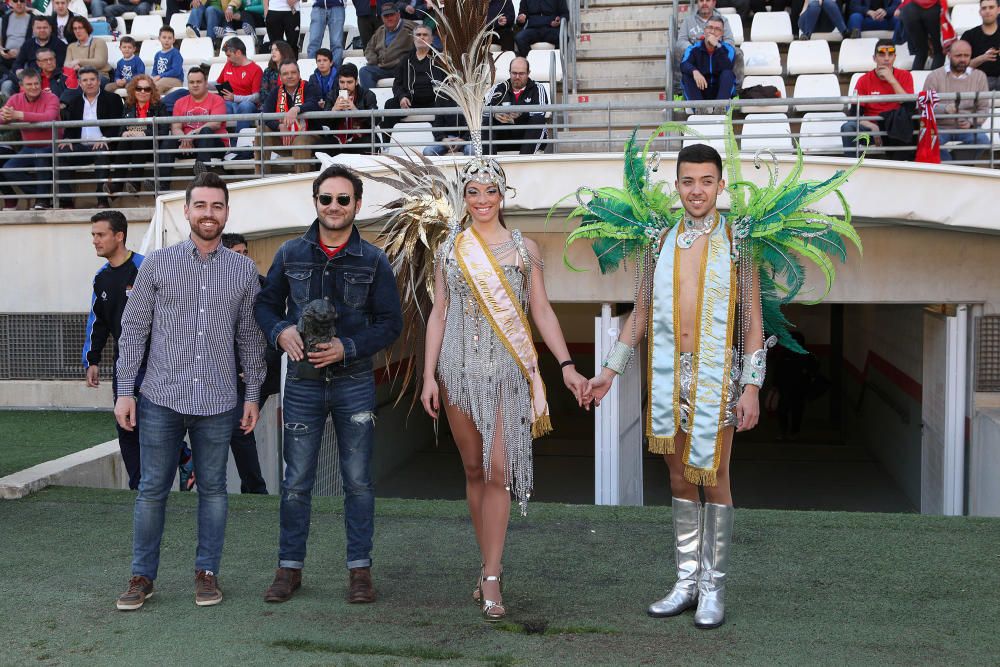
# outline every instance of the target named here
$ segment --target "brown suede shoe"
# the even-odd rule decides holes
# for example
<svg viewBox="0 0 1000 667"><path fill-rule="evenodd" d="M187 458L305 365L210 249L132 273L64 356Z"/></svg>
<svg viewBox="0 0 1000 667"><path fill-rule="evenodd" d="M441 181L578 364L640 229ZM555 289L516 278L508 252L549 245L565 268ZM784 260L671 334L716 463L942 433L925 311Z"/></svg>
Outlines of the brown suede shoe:
<svg viewBox="0 0 1000 667"><path fill-rule="evenodd" d="M277 568L274 580L265 593L265 601L271 603L279 603L288 601L301 586L301 569L285 568Z"/></svg>
<svg viewBox="0 0 1000 667"><path fill-rule="evenodd" d="M370 567L363 567L349 569L349 580L348 603L371 603L375 601L376 596L372 581Z"/></svg>
<svg viewBox="0 0 1000 667"><path fill-rule="evenodd" d="M145 576L132 576L129 582L129 585L127 590L119 596L116 603L117 609L125 611L137 610L143 606L144 602L153 596L153 582Z"/></svg>
<svg viewBox="0 0 1000 667"><path fill-rule="evenodd" d="M195 601L197 606L213 606L222 602L223 596L222 592L218 585L217 577L213 572L206 570L200 570L196 572L195 583Z"/></svg>

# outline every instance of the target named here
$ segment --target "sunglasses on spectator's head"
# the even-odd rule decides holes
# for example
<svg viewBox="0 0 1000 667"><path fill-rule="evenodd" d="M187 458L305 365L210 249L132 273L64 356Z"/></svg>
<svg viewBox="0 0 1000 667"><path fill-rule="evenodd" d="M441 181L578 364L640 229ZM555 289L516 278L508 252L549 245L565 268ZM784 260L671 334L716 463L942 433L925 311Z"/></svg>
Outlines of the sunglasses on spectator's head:
<svg viewBox="0 0 1000 667"><path fill-rule="evenodd" d="M881 46L876 49L876 53L882 54L886 54L890 55L896 53L896 49L895 46Z"/></svg>
<svg viewBox="0 0 1000 667"><path fill-rule="evenodd" d="M330 205L335 199L338 205L342 206L346 206L350 204L352 199L351 195L342 193L335 196L327 193L318 194L317 198L320 204L324 206Z"/></svg>

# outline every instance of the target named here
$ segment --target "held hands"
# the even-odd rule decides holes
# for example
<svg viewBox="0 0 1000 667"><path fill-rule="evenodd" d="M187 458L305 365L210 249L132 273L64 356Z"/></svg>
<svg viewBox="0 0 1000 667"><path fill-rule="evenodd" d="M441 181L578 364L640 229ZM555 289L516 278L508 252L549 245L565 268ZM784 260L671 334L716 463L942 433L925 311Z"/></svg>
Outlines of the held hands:
<svg viewBox="0 0 1000 667"><path fill-rule="evenodd" d="M136 402L134 397L130 396L122 396L117 398L114 410L114 414L117 422L120 427L127 431L134 431L136 424Z"/></svg>
<svg viewBox="0 0 1000 667"><path fill-rule="evenodd" d="M570 365L562 368L564 384L572 392L577 401L579 406L589 411L592 399L588 380L576 370L575 366Z"/></svg>
<svg viewBox="0 0 1000 667"><path fill-rule="evenodd" d="M611 389L616 373L608 368L603 368L600 374L589 381L589 388L592 399L595 406L599 406L604 397Z"/></svg>
<svg viewBox="0 0 1000 667"><path fill-rule="evenodd" d="M737 431L747 431L752 429L757 425L759 418L759 388L753 385L746 385L736 406L737 426Z"/></svg>

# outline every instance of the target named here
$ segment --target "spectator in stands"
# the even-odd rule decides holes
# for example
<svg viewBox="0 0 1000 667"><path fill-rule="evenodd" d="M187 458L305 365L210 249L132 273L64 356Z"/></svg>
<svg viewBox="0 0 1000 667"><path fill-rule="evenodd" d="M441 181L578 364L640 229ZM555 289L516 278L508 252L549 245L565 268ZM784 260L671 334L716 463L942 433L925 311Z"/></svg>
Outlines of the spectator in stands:
<svg viewBox="0 0 1000 667"><path fill-rule="evenodd" d="M67 67L58 70L56 64L56 56L53 50L49 48L44 48L36 51L36 68L40 72L42 88L59 97L62 104L68 100L67 91L78 91L77 72Z"/></svg>
<svg viewBox="0 0 1000 667"><path fill-rule="evenodd" d="M514 38L515 14L513 0L488 0L487 21L493 28L497 35L493 43L499 44L503 51L514 51Z"/></svg>
<svg viewBox="0 0 1000 667"><path fill-rule="evenodd" d="M51 148L52 134L50 128L29 126L21 129L21 138L24 143L16 155L6 161L6 180L35 180L39 185L20 185L25 194L43 197L50 193L51 173ZM49 123L59 119L59 101L56 96L43 90L41 86L41 75L32 68L22 71L20 79L21 92L10 97L0 111L0 123ZM50 205L42 199L36 199L34 209L47 209Z"/></svg>
<svg viewBox="0 0 1000 667"><path fill-rule="evenodd" d="M901 0L850 0L847 25L850 32L849 37L853 39L860 38L862 31L890 31L897 33L899 20L895 15L896 11L899 7Z"/></svg>
<svg viewBox="0 0 1000 667"><path fill-rule="evenodd" d="M162 26L159 31L158 39L161 45L161 50L154 55L151 71L151 76L162 96L173 88L181 86L184 78L183 59L178 50L174 47L175 37L174 30L168 26Z"/></svg>
<svg viewBox="0 0 1000 667"><path fill-rule="evenodd" d="M281 62L296 59L294 51L289 44L283 41L278 41L271 44L270 58L262 76L260 92L260 100L261 104L280 83L279 67Z"/></svg>
<svg viewBox="0 0 1000 667"><path fill-rule="evenodd" d="M733 8L744 24L750 22L751 6L751 0L719 0L717 6L721 8ZM754 11L765 11L764 2L754 2L759 8ZM772 11L783 11L783 8L777 8L773 2L772 4Z"/></svg>
<svg viewBox="0 0 1000 667"><path fill-rule="evenodd" d="M164 148L178 148L181 155L193 155L195 159L195 174L207 171L206 164L212 159L213 150L229 145L228 138L218 136L226 134L225 122L219 121L183 121L184 116L224 116L226 112L225 102L220 96L208 90L206 73L200 68L194 67L188 70L188 95L177 100L173 108L172 116L178 119L171 126L172 140L164 143ZM179 153L169 152L162 155L164 179L169 179L172 172L171 166Z"/></svg>
<svg viewBox="0 0 1000 667"><path fill-rule="evenodd" d="M990 91L1000 89L1000 40L1000 31L997 30L998 0L980 0L980 7L979 12L982 19L982 24L963 33L962 40L968 42L972 49L972 55L971 66L980 70L986 75Z"/></svg>
<svg viewBox="0 0 1000 667"><path fill-rule="evenodd" d="M53 38L51 24L42 17L34 17L31 24L32 38L25 41L20 48L14 64L13 73L18 76L28 66L36 62L36 54L39 49L47 47L54 51L57 61L57 68L62 69L65 63L66 47L60 40ZM0 87L0 91L9 96L17 89L18 80L16 76L9 76Z"/></svg>
<svg viewBox="0 0 1000 667"><path fill-rule="evenodd" d="M339 89L338 85L337 69L333 64L333 58L332 53L329 49L321 48L317 50L315 58L316 65L316 69L309 79L309 83L315 85L320 93L319 106L320 109L326 109L326 100L334 91Z"/></svg>
<svg viewBox="0 0 1000 667"><path fill-rule="evenodd" d="M85 17L77 16L71 19L69 24L75 38L66 48L66 66L78 72L84 68L93 68L106 78L110 78L111 67L108 61L108 54L106 42L92 37L93 29L89 21Z"/></svg>
<svg viewBox="0 0 1000 667"><path fill-rule="evenodd" d="M322 46L324 34L328 31L331 50L335 67L339 68L343 59L343 48L345 16L344 0L314 0L311 12L311 18L307 54L308 58L315 58L317 52Z"/></svg>
<svg viewBox="0 0 1000 667"><path fill-rule="evenodd" d="M106 3L103 10L103 14L109 21L113 23L117 17L120 17L126 13L133 12L139 15L148 15L152 9L153 3L149 0L116 0L114 4ZM98 14L91 13L92 17Z"/></svg>
<svg viewBox="0 0 1000 667"><path fill-rule="evenodd" d="M716 0L697 0L695 11L688 11L678 31L678 36L675 46L675 59L678 65L688 47L696 44L704 39L705 27L709 19L713 17L723 17L716 9ZM735 39L729 24L723 19L724 32L723 41L728 44L735 45Z"/></svg>
<svg viewBox="0 0 1000 667"><path fill-rule="evenodd" d="M281 86L271 92L261 109L265 113L283 113L282 119L266 121L267 127L274 132L289 133L279 137L269 135L265 137L265 144L274 146L279 145L300 147L292 150L292 158L297 161L309 160L312 156L309 148L316 140L315 135L305 134L306 131L318 129L313 122L299 119L299 114L319 110L319 92L316 86L301 79L297 61L289 60L280 64ZM295 164L295 173L309 172L312 166L305 162Z"/></svg>
<svg viewBox="0 0 1000 667"><path fill-rule="evenodd" d="M26 0L11 0L11 11L3 16L0 25L0 75L6 75L13 68L23 44L28 40L28 36L31 29L32 15L28 12Z"/></svg>
<svg viewBox="0 0 1000 667"><path fill-rule="evenodd" d="M470 140L470 136L465 125L464 116L460 113L454 114L439 114L434 116L432 133L435 141L434 145L427 146L422 150L424 156L440 156L450 154L456 154L473 155L474 150ZM442 95L438 95L437 108L457 108L454 102Z"/></svg>
<svg viewBox="0 0 1000 667"><path fill-rule="evenodd" d="M186 36L193 38L204 36L214 39L221 38L221 27L225 20L220 0L190 0L190 11L186 25Z"/></svg>
<svg viewBox="0 0 1000 667"><path fill-rule="evenodd" d="M940 21L942 8L939 0L903 0L894 13L900 20L904 28L910 53L914 56L912 70L927 70L928 47L932 56L932 60L929 69L936 69L944 65L944 52L941 44Z"/></svg>
<svg viewBox="0 0 1000 667"><path fill-rule="evenodd" d="M102 125L96 124L79 127L69 127L64 130L64 141L58 145L62 164L71 168L67 174L72 174L81 166L94 164L94 174L85 174L99 180L99 189L108 195L112 192L108 179L111 156L108 138L118 137L122 128L118 125ZM83 67L77 73L82 94L68 101L64 114L65 121L103 121L123 118L123 102L121 96L102 90L99 71L91 67ZM110 206L108 198L102 195L98 197L98 207L106 208ZM60 175L59 182L73 181L66 175ZM95 186L88 184L87 190Z"/></svg>
<svg viewBox="0 0 1000 667"><path fill-rule="evenodd" d="M680 66L682 77L681 84L685 100L730 100L735 92L735 80L734 67L736 60L736 48L723 41L725 22L720 16L709 18L704 29L704 39L688 47L683 55Z"/></svg>
<svg viewBox="0 0 1000 667"><path fill-rule="evenodd" d="M265 20L268 40L271 44L282 39L296 50L299 43L300 23L298 12L299 0L265 0L267 8L265 12Z"/></svg>
<svg viewBox="0 0 1000 667"><path fill-rule="evenodd" d="M224 51L227 61L216 82L216 86L224 100L228 114L249 114L257 112L260 101L260 89L263 73L259 65L247 57L245 43L238 37L232 37L225 43ZM237 132L254 125L254 120L240 120L236 125Z"/></svg>
<svg viewBox="0 0 1000 667"><path fill-rule="evenodd" d="M136 41L131 36L125 35L118 41L122 56L115 65L113 80L106 86L106 90L113 92L127 86L134 77L140 74L145 74L145 65L141 58L136 54Z"/></svg>
<svg viewBox="0 0 1000 667"><path fill-rule="evenodd" d="M380 8L381 2L378 0L352 0L355 8L362 49L366 49L374 33L381 23Z"/></svg>
<svg viewBox="0 0 1000 667"><path fill-rule="evenodd" d="M538 42L547 42L558 45L560 25L569 19L569 14L566 0L522 0L520 7L520 13L516 18L516 22L521 28L514 38L516 54L520 56L526 56L530 49L532 44Z"/></svg>
<svg viewBox="0 0 1000 667"><path fill-rule="evenodd" d="M120 179L124 183L112 183L113 194L124 190L131 193L142 191L151 192L155 190L153 180L143 179L145 169L143 165L152 163L155 146L153 140L153 128L151 124L124 125L121 135L121 141L115 146L115 162L119 169ZM147 74L136 74L127 85L123 117L135 119L160 118L168 115L153 81ZM168 125L159 125L156 131L160 135L170 131Z"/></svg>
<svg viewBox="0 0 1000 667"><path fill-rule="evenodd" d="M939 93L957 93L961 95L957 101L941 101L936 108L936 117L942 146L950 142L974 145L990 145L991 133L980 128L981 123L990 115L991 100L979 95L989 91L988 82L983 72L970 66L972 49L970 44L963 40L957 40L951 46L945 66L932 71L925 81L924 90L933 90ZM941 148L941 159L947 161L955 159L950 149ZM960 116L956 117L944 117L940 114ZM977 151L976 160L982 152Z"/></svg>
<svg viewBox="0 0 1000 667"><path fill-rule="evenodd" d="M382 5L381 13L383 25L377 29L365 49L365 56L368 64L360 69L360 83L363 88L369 90L376 87L380 79L392 77L398 64L413 49L413 40L411 27L403 21L397 8L392 3Z"/></svg>
<svg viewBox="0 0 1000 667"><path fill-rule="evenodd" d="M845 38L848 34L848 29L842 12L837 0L807 0L798 18L799 35L798 40L809 40L818 27L823 31L828 31L832 25Z"/></svg>
<svg viewBox="0 0 1000 667"><path fill-rule="evenodd" d="M326 108L337 111L366 111L378 108L377 100L373 92L358 83L358 71L354 63L345 63L338 74L338 91L326 99ZM375 150L370 145L374 140L374 135L371 131L371 121L369 115L360 117L340 118L333 119L333 135L329 143L340 144L340 149L336 152L347 153L373 154Z"/></svg>
<svg viewBox="0 0 1000 667"><path fill-rule="evenodd" d="M51 4L52 14L47 17L52 26L54 35L65 44L69 44L76 40L69 22L71 18L78 15L70 11L68 0L52 0Z"/></svg>
<svg viewBox="0 0 1000 667"><path fill-rule="evenodd" d="M491 123L485 117L483 123L483 135L484 153L493 153L500 151L518 150L519 154L533 154L544 149L543 141L546 137L545 120L545 111L523 112L511 112L495 113ZM509 70L509 79L498 84L491 91L488 104L495 107L504 106L542 105L550 103L545 89L530 78L530 67L526 58L516 57L511 62ZM521 143L505 144L493 144L494 141L515 141Z"/></svg>
<svg viewBox="0 0 1000 667"><path fill-rule="evenodd" d="M223 13L226 22L223 33L223 37L227 34L235 34L239 32L249 36L253 36L256 41L256 29L265 26L264 11L264 0L222 0Z"/></svg>
<svg viewBox="0 0 1000 667"><path fill-rule="evenodd" d="M436 54L431 50L432 32L427 26L420 25L413 30L414 48L407 56L400 61L394 74L393 97L387 100L384 109L434 108L436 102L436 95L433 82L445 79L445 73L436 63ZM380 124L382 129L390 131L404 116L384 116Z"/></svg>
<svg viewBox="0 0 1000 667"><path fill-rule="evenodd" d="M875 68L859 78L855 88L855 94L859 96L905 94L914 94L912 75L908 71L893 67L896 57L896 47L891 39L879 39L876 44L874 56ZM906 109L897 102L869 102L861 105L860 115L879 118L861 120L860 124L855 120L849 120L842 125L841 129L845 155L853 157L856 153L856 138L859 132L870 133L881 133L885 128L891 114L907 113ZM886 136L884 142L881 134L873 134L872 139L873 145L912 145L912 138L906 142ZM892 158L900 157L901 153L890 153L885 157Z"/></svg>

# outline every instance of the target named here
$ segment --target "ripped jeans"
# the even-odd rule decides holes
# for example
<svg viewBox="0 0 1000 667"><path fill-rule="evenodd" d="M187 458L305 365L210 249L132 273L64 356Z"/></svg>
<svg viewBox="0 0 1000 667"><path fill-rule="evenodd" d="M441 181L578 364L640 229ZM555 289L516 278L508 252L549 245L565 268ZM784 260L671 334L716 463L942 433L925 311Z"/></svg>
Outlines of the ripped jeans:
<svg viewBox="0 0 1000 667"><path fill-rule="evenodd" d="M370 567L374 527L374 487L371 477L371 460L374 441L375 385L371 370L352 375L333 375L327 372L322 380L298 379L295 369L296 364L290 363L286 380L283 410L283 452L285 471L281 489L279 567L303 568L310 525L311 501L324 427L328 415L332 416L335 432L344 492L344 510L348 568Z"/></svg>

